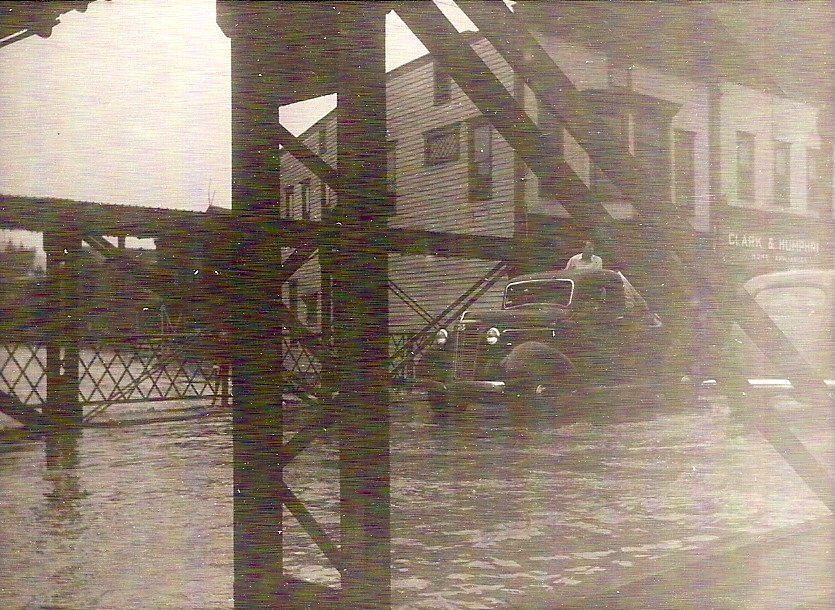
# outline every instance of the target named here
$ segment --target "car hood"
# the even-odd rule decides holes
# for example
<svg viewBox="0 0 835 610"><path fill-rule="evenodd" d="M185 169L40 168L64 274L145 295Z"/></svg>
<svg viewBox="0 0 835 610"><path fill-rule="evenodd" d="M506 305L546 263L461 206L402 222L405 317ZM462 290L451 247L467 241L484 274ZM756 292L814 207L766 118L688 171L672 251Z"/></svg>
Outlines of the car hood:
<svg viewBox="0 0 835 610"><path fill-rule="evenodd" d="M558 325L571 316L571 311L561 307L545 305L529 305L506 310L494 309L467 313L463 319L464 324L477 324L481 326L494 326L502 328L514 327L519 328L550 326Z"/></svg>

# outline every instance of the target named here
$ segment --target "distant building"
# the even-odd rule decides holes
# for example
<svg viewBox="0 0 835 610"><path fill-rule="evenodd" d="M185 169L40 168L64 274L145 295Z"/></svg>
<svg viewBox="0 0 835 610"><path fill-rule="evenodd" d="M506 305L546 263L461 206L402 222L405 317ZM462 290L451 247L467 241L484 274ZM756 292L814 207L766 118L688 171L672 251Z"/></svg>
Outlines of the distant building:
<svg viewBox="0 0 835 610"><path fill-rule="evenodd" d="M0 245L0 280L4 279L7 280L15 278L24 277L33 273L36 266L35 264L36 254L34 249L19 247L12 243L8 243Z"/></svg>

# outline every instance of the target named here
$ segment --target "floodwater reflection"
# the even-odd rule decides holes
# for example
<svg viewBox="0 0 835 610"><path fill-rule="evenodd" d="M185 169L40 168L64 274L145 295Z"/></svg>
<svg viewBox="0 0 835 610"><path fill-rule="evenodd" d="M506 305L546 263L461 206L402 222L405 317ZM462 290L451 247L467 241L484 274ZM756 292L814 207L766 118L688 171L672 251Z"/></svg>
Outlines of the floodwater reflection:
<svg viewBox="0 0 835 610"><path fill-rule="evenodd" d="M699 409L668 409L615 402L584 412L590 403L555 402L511 410L487 404L469 404L465 412L438 418L424 402L408 395L392 406L392 608L549 608L582 596L608 590L679 561L687 562L730 540L766 538L830 516L826 507L761 436L735 425L726 405L704 405ZM232 489L231 422L221 415L187 421L101 429L0 444L0 607L17 610L43 608L98 610L228 610L232 608ZM331 537L339 540L339 500L338 445L333 437L317 441L284 469L286 482ZM338 586L340 576L289 514L284 525L286 574L325 585ZM831 455L831 427L804 430L804 442ZM749 608L774 607L751 589ZM831 582L829 563L805 553ZM820 421L804 406L795 406L804 421ZM302 424L290 417L287 435Z"/></svg>
<svg viewBox="0 0 835 610"><path fill-rule="evenodd" d="M79 442L81 435L80 429L61 432L46 433L43 438L45 453L45 479L53 486L44 495L45 503L40 517L44 523L56 529L56 536L73 539L83 534L85 527L80 510L79 503L90 495L82 486L77 469L79 462Z"/></svg>

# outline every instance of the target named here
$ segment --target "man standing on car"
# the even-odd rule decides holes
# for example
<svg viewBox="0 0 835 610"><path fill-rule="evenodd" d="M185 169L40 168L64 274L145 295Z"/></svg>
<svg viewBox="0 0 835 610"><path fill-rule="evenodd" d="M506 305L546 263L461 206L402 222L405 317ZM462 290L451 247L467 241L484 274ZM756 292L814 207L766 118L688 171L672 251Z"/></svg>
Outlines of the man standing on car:
<svg viewBox="0 0 835 610"><path fill-rule="evenodd" d="M567 270L586 270L603 269L602 258L594 254L594 244L590 241L586 241L582 252L571 257L568 261L565 268Z"/></svg>

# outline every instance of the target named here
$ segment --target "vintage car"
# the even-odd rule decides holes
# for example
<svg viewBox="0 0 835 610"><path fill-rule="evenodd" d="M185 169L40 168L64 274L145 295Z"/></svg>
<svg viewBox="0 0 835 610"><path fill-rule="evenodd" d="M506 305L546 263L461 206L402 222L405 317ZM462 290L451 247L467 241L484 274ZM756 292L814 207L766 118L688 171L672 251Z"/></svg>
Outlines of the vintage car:
<svg viewBox="0 0 835 610"><path fill-rule="evenodd" d="M587 384L603 385L622 384L646 375L651 366L659 361L664 324L622 273L611 270L578 271L564 270L525 275L511 279L505 286L502 309L465 312L452 328L438 330L433 347L425 354L426 370L425 386L433 408L446 408L453 395L495 393L521 396L542 394Z"/></svg>
<svg viewBox="0 0 835 610"><path fill-rule="evenodd" d="M825 380L830 387L835 387L835 352L833 345L833 316L835 310L835 269L798 269L768 273L748 280L743 287L756 301L782 332L790 344L810 367L815 377ZM786 375L772 355L764 354L739 326L734 324L726 343L743 374L750 380L762 383L784 379Z"/></svg>

